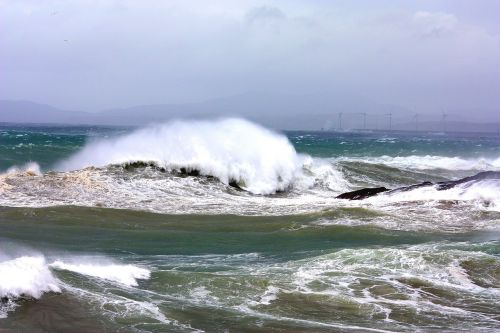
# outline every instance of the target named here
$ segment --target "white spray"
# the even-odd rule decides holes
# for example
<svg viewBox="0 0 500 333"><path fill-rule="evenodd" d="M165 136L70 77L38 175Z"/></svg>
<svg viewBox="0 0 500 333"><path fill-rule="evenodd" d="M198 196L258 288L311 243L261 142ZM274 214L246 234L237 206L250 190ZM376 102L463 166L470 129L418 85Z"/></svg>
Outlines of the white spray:
<svg viewBox="0 0 500 333"><path fill-rule="evenodd" d="M153 162L162 167L172 170L183 168L199 171L202 175L213 176L227 184L232 181L239 183L247 190L255 194L268 194L287 189L302 172L302 163L293 146L284 135L277 134L260 126L241 119L223 119L215 121L177 121L138 130L130 134L117 138L97 141L89 144L81 151L60 165L61 170L74 170L91 166L102 167L111 164L119 164L138 161Z"/></svg>

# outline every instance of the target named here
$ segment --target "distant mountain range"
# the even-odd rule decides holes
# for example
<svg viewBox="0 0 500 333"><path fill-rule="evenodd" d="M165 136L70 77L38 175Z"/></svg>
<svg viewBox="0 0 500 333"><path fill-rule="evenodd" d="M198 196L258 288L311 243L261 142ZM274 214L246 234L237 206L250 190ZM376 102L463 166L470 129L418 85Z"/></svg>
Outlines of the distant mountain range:
<svg viewBox="0 0 500 333"><path fill-rule="evenodd" d="M106 110L94 113L88 112L62 110L51 106L25 101L0 100L0 122L19 123L46 123L69 124L114 125L138 126L181 118L242 117L264 124L269 127L283 129L318 129L323 128L336 119L338 110L345 110L384 109L384 106L358 98L353 99L349 96L328 94L312 95L270 94L262 93L250 93L228 97L210 100L198 103L146 105Z"/></svg>
<svg viewBox="0 0 500 333"><path fill-rule="evenodd" d="M409 110L401 107L379 104L369 100L346 94L293 95L289 94L250 93L196 103L143 105L126 108L109 109L94 113L59 109L51 106L28 101L0 100L0 123L23 123L50 124L140 126L176 119L200 119L222 117L243 117L275 129L301 130L338 129L370 129L389 129L388 113L395 115L391 125L391 129L408 130L415 130L415 125L411 120L414 114ZM455 121L446 123L447 130L490 132L497 132L500 128L500 123L481 124ZM443 123L439 121L426 121L418 124L420 130L443 131Z"/></svg>

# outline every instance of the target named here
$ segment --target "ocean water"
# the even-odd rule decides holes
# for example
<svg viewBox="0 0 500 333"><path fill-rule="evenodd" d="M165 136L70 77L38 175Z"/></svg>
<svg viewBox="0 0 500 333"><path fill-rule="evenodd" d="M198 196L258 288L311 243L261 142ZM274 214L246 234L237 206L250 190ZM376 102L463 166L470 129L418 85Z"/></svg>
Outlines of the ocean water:
<svg viewBox="0 0 500 333"><path fill-rule="evenodd" d="M429 181L454 180L488 170L500 171L500 138L495 135L476 134L371 132L275 132L240 119L174 122L142 128L64 127L0 125L0 332L447 332L500 332L500 179L467 183L441 192L432 186L355 201L336 199L337 194L365 187L385 186L391 188Z"/></svg>

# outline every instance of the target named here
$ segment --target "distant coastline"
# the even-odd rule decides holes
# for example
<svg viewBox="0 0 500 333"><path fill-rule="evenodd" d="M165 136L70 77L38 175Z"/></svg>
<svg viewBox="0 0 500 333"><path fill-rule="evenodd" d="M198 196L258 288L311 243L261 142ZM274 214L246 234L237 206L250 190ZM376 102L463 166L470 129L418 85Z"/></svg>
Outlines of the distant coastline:
<svg viewBox="0 0 500 333"><path fill-rule="evenodd" d="M389 117L386 112L388 106L369 101L346 102L331 100L320 107L312 96L308 99L301 96L258 94L246 94L223 99L217 99L199 103L146 105L92 112L63 110L49 105L26 101L0 100L0 124L89 125L132 127L167 121L174 119L202 119L228 117L241 117L261 124L265 126L281 130L334 131L358 131L389 132L394 131L417 132L442 132L500 133L500 120L493 119L489 123L469 121L450 113L445 121L441 115L433 115L419 114L419 118L415 120L415 115L402 107L389 107L396 112ZM347 109L356 111L338 111Z"/></svg>

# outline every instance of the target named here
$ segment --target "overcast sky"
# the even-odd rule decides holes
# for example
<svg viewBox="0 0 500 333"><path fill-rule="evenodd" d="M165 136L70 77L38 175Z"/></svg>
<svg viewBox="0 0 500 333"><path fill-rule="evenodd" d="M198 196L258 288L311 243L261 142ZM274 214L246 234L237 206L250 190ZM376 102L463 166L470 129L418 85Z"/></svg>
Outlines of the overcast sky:
<svg viewBox="0 0 500 333"><path fill-rule="evenodd" d="M384 103L390 103L423 110L462 109L484 109L497 117L500 105L500 1L496 0L335 1L331 0L242 1L136 0L0 0L0 99L25 99L75 110L95 110L144 104L190 102L254 91L304 94L334 91L346 91Z"/></svg>

